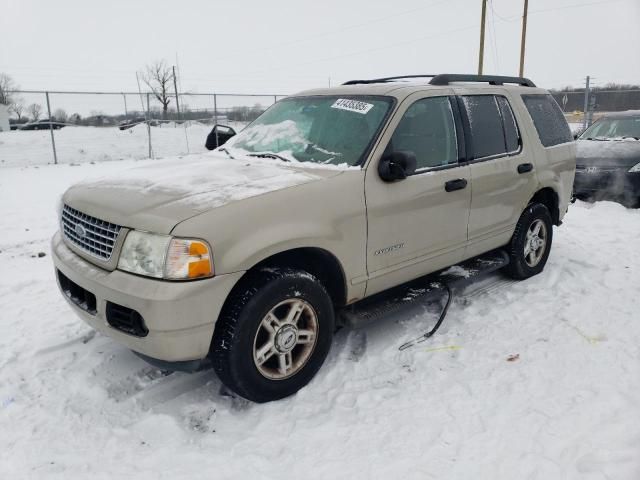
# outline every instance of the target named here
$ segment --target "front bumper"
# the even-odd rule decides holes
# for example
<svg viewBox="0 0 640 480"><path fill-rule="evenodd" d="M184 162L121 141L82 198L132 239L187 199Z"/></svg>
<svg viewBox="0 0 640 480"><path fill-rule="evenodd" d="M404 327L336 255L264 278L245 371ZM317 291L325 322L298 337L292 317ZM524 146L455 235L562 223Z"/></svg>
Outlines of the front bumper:
<svg viewBox="0 0 640 480"><path fill-rule="evenodd" d="M598 169L591 173L586 169L581 170L577 169L574 182L574 193L579 195L584 194L592 195L598 193L614 196L634 198L640 197L640 173L629 173L627 169L607 170Z"/></svg>
<svg viewBox="0 0 640 480"><path fill-rule="evenodd" d="M70 280L95 296L95 313L90 313L65 296L76 313L90 326L142 355L167 362L182 362L204 359L208 353L216 321L226 298L244 272L231 273L197 281L173 282L142 277L116 270L108 271L92 265L71 251L64 243L58 231L52 240L51 250L55 268ZM135 310L141 315L148 330L146 336L136 336L122 332L108 324L106 315L107 301ZM56 272L59 288L60 283Z"/></svg>

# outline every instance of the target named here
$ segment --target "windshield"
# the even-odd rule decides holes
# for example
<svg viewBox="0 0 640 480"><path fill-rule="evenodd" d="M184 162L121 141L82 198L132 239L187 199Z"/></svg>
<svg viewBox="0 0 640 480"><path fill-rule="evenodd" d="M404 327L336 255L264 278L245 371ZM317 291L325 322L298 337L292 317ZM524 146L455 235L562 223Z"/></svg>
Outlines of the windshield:
<svg viewBox="0 0 640 480"><path fill-rule="evenodd" d="M317 96L315 97L295 97L281 100L270 108L245 129L225 144L223 148L237 149L249 154L270 153L279 158L298 161L351 166L358 164L380 127L392 104L392 99L388 97L354 96Z"/></svg>
<svg viewBox="0 0 640 480"><path fill-rule="evenodd" d="M629 138L638 140L640 137L640 116L630 117L604 118L595 123L582 134L580 138L583 139L608 140L621 140Z"/></svg>

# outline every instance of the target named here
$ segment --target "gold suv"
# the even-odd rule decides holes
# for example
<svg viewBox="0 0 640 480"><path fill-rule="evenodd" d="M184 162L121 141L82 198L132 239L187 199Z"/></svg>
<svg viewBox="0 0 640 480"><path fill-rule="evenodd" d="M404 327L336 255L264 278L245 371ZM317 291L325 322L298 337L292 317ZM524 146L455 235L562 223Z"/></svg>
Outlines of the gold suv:
<svg viewBox="0 0 640 480"><path fill-rule="evenodd" d="M505 272L521 280L541 272L551 249L553 225L560 225L570 200L575 170L575 146L562 112L549 94L524 78L442 74L427 80L419 76L350 81L340 87L307 91L280 100L246 128L210 153L156 162L150 166L129 170L120 176L75 185L65 192L60 207L60 229L51 242L58 285L76 313L88 324L150 360L170 368L188 370L210 361L223 383L244 397L261 403L291 395L308 383L326 358L340 313L384 296L386 290L498 249L508 260Z"/></svg>

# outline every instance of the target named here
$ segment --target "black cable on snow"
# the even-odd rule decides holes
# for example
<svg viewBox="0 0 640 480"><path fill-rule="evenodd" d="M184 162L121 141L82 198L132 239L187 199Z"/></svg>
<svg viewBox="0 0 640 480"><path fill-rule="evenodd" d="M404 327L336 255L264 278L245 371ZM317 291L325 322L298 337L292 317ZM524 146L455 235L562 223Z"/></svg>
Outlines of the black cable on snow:
<svg viewBox="0 0 640 480"><path fill-rule="evenodd" d="M400 351L407 349L417 344L425 341L435 334L440 327L446 315L450 305L452 298L453 294L451 288L447 283L442 283L448 294L446 303L434 327L430 330L421 336L415 339L409 341L401 345L399 348Z"/></svg>

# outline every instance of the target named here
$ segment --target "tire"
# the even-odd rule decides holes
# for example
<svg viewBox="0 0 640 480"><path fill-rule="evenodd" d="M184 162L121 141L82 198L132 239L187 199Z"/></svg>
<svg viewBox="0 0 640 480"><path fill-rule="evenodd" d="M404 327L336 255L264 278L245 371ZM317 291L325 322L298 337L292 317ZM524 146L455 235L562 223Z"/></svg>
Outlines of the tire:
<svg viewBox="0 0 640 480"><path fill-rule="evenodd" d="M291 269L265 269L251 273L229 297L218 320L213 338L210 356L217 375L228 388L246 399L260 403L276 400L292 395L306 385L315 375L323 363L330 349L335 323L333 303L324 286L312 275L303 271ZM296 318L288 322L290 315Z"/></svg>
<svg viewBox="0 0 640 480"><path fill-rule="evenodd" d="M512 238L506 249L510 259L510 263L505 269L505 273L515 279L523 280L538 274L543 270L548 258L551 249L553 233L551 216L547 207L540 203L533 203L528 205L518 221ZM529 243L529 249L527 245L527 241L535 243ZM532 249L535 244L539 246ZM537 229L538 233L534 234Z"/></svg>

